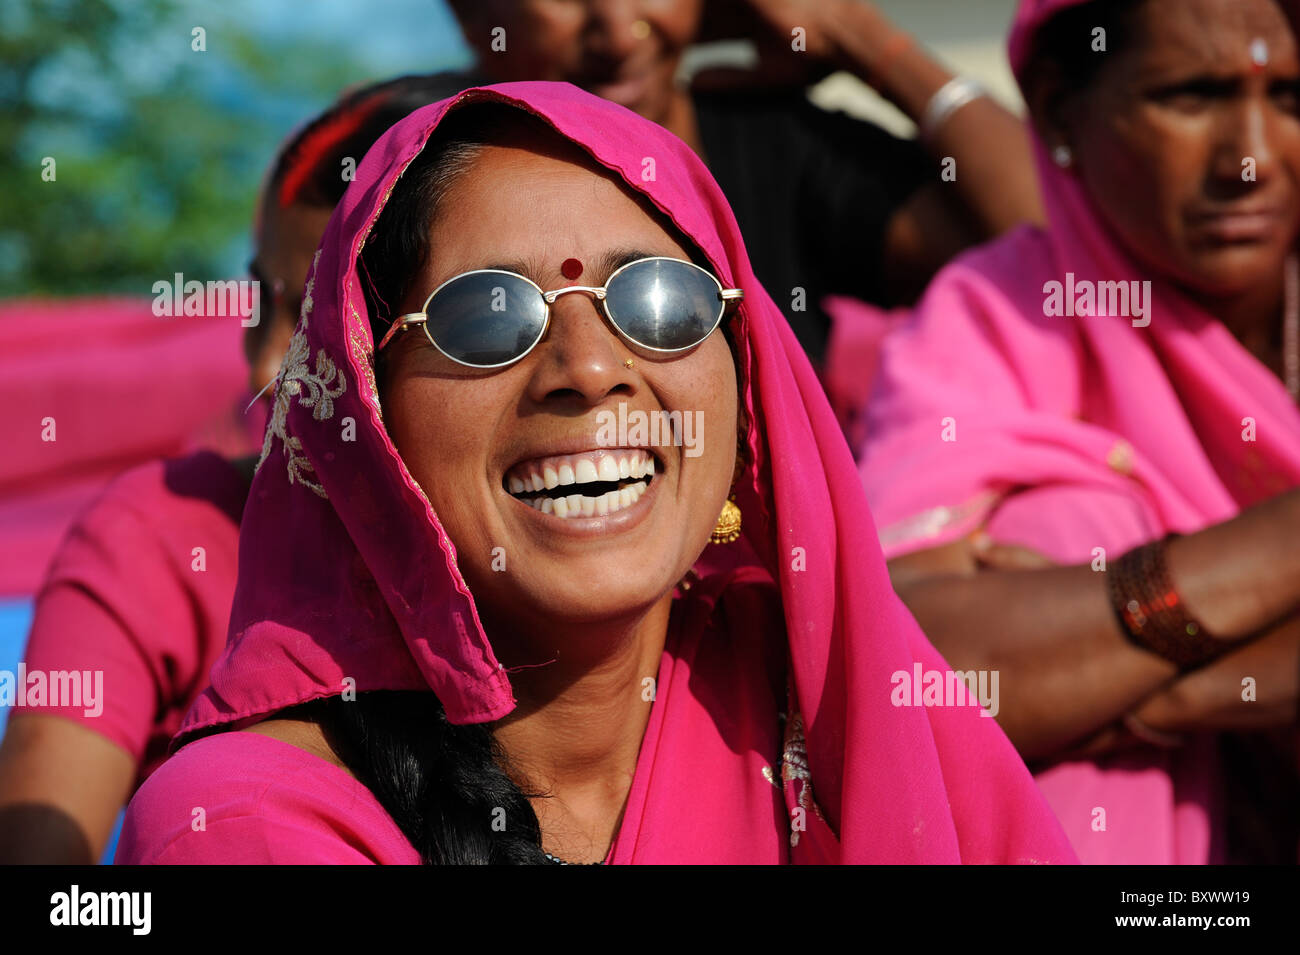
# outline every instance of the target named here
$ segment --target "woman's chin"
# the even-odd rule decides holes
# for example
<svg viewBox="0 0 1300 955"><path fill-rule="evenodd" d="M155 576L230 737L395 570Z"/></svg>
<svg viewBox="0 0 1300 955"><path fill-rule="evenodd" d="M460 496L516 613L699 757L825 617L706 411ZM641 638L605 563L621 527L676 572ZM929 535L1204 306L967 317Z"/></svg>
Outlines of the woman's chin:
<svg viewBox="0 0 1300 955"><path fill-rule="evenodd" d="M537 627L539 621L546 621L549 627L561 627L571 632L573 627L590 626L595 627L622 621L632 622L643 616L672 589L673 583L661 587L646 587L646 581L599 581L589 578L586 582L579 580L539 580L520 583L506 600L513 609L512 615L526 627Z"/></svg>
<svg viewBox="0 0 1300 955"><path fill-rule="evenodd" d="M480 613L493 617L505 616L517 621L516 627L543 629L539 624L544 621L547 628L632 620L642 615L672 591L681 576L660 562L632 552L621 557L593 554L557 560L529 550L496 563L497 570L488 569L482 580L470 580L471 590L479 597Z"/></svg>
<svg viewBox="0 0 1300 955"><path fill-rule="evenodd" d="M1216 299L1230 299L1249 294L1254 290L1276 281L1289 249L1271 245L1239 244L1225 244L1199 247L1191 251L1180 264L1179 272L1184 286L1199 294Z"/></svg>

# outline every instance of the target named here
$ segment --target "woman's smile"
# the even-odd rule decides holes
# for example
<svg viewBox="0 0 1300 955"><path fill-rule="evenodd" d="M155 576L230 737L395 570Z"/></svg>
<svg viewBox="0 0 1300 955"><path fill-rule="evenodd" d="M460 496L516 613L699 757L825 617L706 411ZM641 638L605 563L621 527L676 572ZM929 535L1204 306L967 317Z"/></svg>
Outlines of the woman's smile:
<svg viewBox="0 0 1300 955"><path fill-rule="evenodd" d="M664 481L654 478L659 465L654 462L654 457L647 457L642 477L623 478L618 481L576 481L569 485L510 495L520 516L548 531L580 537L602 534L615 534L635 528L649 515L659 497L658 492Z"/></svg>
<svg viewBox="0 0 1300 955"><path fill-rule="evenodd" d="M601 448L560 454L532 455L510 467L502 478L503 489L524 508L524 519L540 522L540 526L565 533L585 535L621 532L639 524L652 508L659 484L655 475L663 473L664 466L651 449L635 447Z"/></svg>
<svg viewBox="0 0 1300 955"><path fill-rule="evenodd" d="M654 454L643 448L600 448L584 452L530 458L515 465L507 471L504 482L509 494L543 513L562 518L604 516L632 506L645 492L657 469Z"/></svg>

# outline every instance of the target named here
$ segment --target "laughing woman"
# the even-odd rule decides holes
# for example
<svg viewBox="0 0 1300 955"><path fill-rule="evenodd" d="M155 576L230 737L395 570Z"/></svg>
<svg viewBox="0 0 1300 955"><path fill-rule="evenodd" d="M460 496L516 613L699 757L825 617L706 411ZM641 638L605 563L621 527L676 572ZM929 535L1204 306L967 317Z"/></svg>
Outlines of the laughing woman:
<svg viewBox="0 0 1300 955"><path fill-rule="evenodd" d="M891 592L854 466L812 371L778 310L754 279L734 220L713 180L686 146L646 120L566 84L516 83L468 92L410 115L370 150L322 241L244 518L230 644L176 741L182 746L131 802L119 862L631 863L635 862L1072 862L1064 837L998 725L975 707L892 707L892 673L945 666ZM701 414L698 455L676 444L600 446L601 412Z"/></svg>

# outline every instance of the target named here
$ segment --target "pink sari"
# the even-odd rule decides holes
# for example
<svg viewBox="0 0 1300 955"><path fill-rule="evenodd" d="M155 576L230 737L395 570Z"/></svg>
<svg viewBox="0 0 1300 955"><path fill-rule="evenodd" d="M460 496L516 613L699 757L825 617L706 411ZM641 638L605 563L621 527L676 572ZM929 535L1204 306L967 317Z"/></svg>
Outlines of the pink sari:
<svg viewBox="0 0 1300 955"><path fill-rule="evenodd" d="M1074 853L998 724L973 706L892 706L892 673L948 669L891 589L854 463L815 375L776 306L754 278L733 215L705 167L683 142L634 114L566 84L528 82L475 89L413 113L386 133L367 154L324 236L309 280L302 317L280 376L262 460L245 509L229 644L175 742L212 727L237 728L302 701L358 690L433 690L456 724L500 719L515 707L508 675L498 663L458 564L455 547L388 436L373 378L373 345L356 265L358 251L397 178L451 109L482 100L510 103L543 119L656 204L699 246L723 281L747 290L735 327L750 421L751 468L737 489L747 537L733 552L714 548L706 560L716 567L752 551L757 563L707 575L676 604L653 708L612 862L1071 862ZM647 183L641 173L645 155L657 157L657 177ZM355 442L340 443L341 422L355 422ZM135 833L159 823L142 816L127 821Z"/></svg>
<svg viewBox="0 0 1300 955"><path fill-rule="evenodd" d="M0 400L9 423L0 470L0 596L35 594L65 532L83 509L120 473L148 461L204 448L228 455L244 455L254 450L265 416L260 408L243 415L248 399L247 368L240 349L241 327L237 318L156 317L150 299L89 298L17 299L0 303Z"/></svg>
<svg viewBox="0 0 1300 955"><path fill-rule="evenodd" d="M1026 228L965 255L938 275L912 319L885 343L860 466L887 556L940 545L983 525L996 540L1030 546L1063 563L1092 562L1101 547L1111 560L1132 546L1169 532L1191 532L1232 517L1245 507L1300 484L1300 412L1281 382L1238 343L1224 326L1168 284L1153 280L1148 327L1136 327L1128 317L1045 317L1046 282L1131 281L1146 279L1103 225L1076 178L1055 166L1036 140L1037 160L1051 227L1048 233ZM1208 736L1183 749L1059 764L1035 776L1084 862L1201 863L1217 860L1215 741ZM1023 71L1035 32L1054 14L1080 0L1023 3L1011 39L1013 66ZM1095 807L1106 808L1106 831L1093 829ZM1242 440L1252 421L1255 440Z"/></svg>

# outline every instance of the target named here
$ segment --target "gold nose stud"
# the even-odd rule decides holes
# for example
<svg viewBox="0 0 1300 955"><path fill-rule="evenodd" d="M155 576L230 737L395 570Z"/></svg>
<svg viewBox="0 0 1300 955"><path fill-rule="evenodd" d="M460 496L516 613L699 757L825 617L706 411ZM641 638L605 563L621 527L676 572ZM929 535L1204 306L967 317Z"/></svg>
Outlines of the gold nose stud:
<svg viewBox="0 0 1300 955"><path fill-rule="evenodd" d="M634 367L634 361L631 357L623 361L626 368L630 369Z"/></svg>

